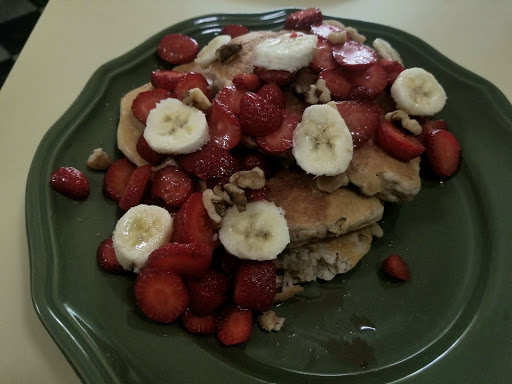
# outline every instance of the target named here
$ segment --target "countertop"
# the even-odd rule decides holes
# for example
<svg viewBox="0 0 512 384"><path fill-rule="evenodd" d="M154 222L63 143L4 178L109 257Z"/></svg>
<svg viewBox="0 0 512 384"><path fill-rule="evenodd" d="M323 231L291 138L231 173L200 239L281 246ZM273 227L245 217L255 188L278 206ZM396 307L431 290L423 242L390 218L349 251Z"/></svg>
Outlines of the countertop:
<svg viewBox="0 0 512 384"><path fill-rule="evenodd" d="M165 0L142 1L134 0L89 1L69 0L51 0L47 6L0 92L0 165L1 214L0 231L1 256L4 263L0 273L0 383L79 383L79 378L39 320L32 305L30 292L29 261L25 227L25 186L30 164L39 142L45 133L73 102L95 70L104 63L123 54L164 28L185 19L209 13L262 11L284 7L309 7L313 3L304 1L258 1L230 0L205 1L189 0L179 4ZM381 23L406 31L422 39L460 65L492 82L512 101L512 76L510 76L512 23L512 2L493 0L390 0L386 1L372 0L328 0L314 3L327 15Z"/></svg>

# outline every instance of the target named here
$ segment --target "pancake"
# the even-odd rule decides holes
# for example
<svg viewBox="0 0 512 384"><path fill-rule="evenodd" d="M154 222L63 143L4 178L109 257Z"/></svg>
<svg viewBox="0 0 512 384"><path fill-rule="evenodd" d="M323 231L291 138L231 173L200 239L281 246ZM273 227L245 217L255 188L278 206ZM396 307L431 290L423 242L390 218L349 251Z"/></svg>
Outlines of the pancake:
<svg viewBox="0 0 512 384"><path fill-rule="evenodd" d="M380 200L374 197L363 196L347 188L340 188L331 193L320 191L317 187L316 182L312 176L299 171L285 170L279 172L267 181L267 185L270 191L267 200L271 201L284 210L289 229L291 242L288 247L299 246L311 240L333 237L348 233L374 223L382 218L384 208Z"/></svg>

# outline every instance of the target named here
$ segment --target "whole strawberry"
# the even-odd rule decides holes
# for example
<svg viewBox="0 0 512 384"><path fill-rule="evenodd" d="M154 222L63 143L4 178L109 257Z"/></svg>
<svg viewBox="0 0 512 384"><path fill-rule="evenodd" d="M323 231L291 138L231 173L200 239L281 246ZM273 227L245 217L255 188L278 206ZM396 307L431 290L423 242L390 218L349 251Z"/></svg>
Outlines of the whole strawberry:
<svg viewBox="0 0 512 384"><path fill-rule="evenodd" d="M50 182L51 187L58 192L63 195L76 200L82 200L87 198L90 193L90 189L88 181L82 172L75 168L71 167L60 167L53 171L51 175Z"/></svg>

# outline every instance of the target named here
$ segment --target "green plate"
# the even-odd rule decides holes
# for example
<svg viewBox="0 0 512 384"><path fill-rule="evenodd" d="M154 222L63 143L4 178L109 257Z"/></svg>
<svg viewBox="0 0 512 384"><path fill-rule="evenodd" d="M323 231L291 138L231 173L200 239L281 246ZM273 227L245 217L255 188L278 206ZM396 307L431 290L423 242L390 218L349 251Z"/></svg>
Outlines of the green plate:
<svg viewBox="0 0 512 384"><path fill-rule="evenodd" d="M401 54L407 67L422 66L435 74L448 93L448 103L438 118L445 118L462 145L462 162L457 175L444 183L424 178L422 191L413 202L386 206L383 222L384 238L376 239L370 252L354 270L329 282L307 284L304 294L281 305L276 311L287 319L282 331L268 335L256 327L248 343L233 347L222 347L215 337L189 336L177 323L162 326L148 321L137 311L132 292L133 278L105 274L97 268L95 257L98 244L110 236L121 211L102 195L103 173L89 170L84 163L93 149L100 146L116 158L122 155L115 147L119 100L124 93L148 81L150 72L162 65L155 54L160 37L167 32L187 33L203 44L219 32L223 24L242 23L252 30L279 29L291 8L258 14L216 14L188 20L164 30L128 53L98 69L74 103L45 135L34 157L27 182L26 214L31 266L31 285L33 302L40 319L85 383L168 383L231 382L328 383L507 383L512 373L512 267L510 226L512 214L512 107L495 86L450 61L418 38L393 28L352 20L340 20L372 39L379 36L391 42ZM72 165L84 171L91 184L91 195L85 202L75 202L50 190L48 181L53 168ZM400 253L408 262L413 277L405 284L389 282L378 273L380 262L391 253Z"/></svg>

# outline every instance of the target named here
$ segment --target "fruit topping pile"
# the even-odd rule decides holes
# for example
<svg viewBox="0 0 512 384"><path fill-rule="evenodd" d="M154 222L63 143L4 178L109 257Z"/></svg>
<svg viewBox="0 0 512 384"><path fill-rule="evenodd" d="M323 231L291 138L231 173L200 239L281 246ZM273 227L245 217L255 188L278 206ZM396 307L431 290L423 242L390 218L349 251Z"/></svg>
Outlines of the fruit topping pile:
<svg viewBox="0 0 512 384"><path fill-rule="evenodd" d="M365 38L354 29L332 21L324 21L319 9L313 8L290 13L281 32L261 39L249 53L235 40L251 34L243 25L225 25L221 33L200 50L196 40L178 33L164 35L156 51L167 67L148 74L151 86L138 93L131 104L132 130L141 129L133 144L141 164L124 157L113 161L98 148L87 162L91 168L106 170L103 188L106 197L118 204L123 214L116 224L112 237L103 241L97 249L97 262L101 269L110 273L135 275L134 296L139 309L152 321L167 323L179 320L187 331L194 334L216 334L221 343L231 346L246 341L251 333L254 316L260 316L263 329L279 329L284 321L271 312L276 296L276 268L273 261L290 243L288 226L282 209L266 199L269 192L265 182L280 168L293 165L314 176L343 176L357 151L372 142L396 160L407 162L422 156L435 175L442 178L451 176L458 167L460 149L455 136L448 130L444 121L431 118L445 105L446 94L433 75L421 68L404 68L398 53L387 41L376 39L371 46L364 44ZM51 185L58 193L81 201L89 196L89 185L84 175L74 168L64 167L56 170L51 177ZM399 280L409 280L409 270L399 255L392 255L381 264L383 272ZM251 71L240 71L225 80L213 70L230 66L233 58L250 54L252 62ZM190 65L191 71L181 65Z"/></svg>

